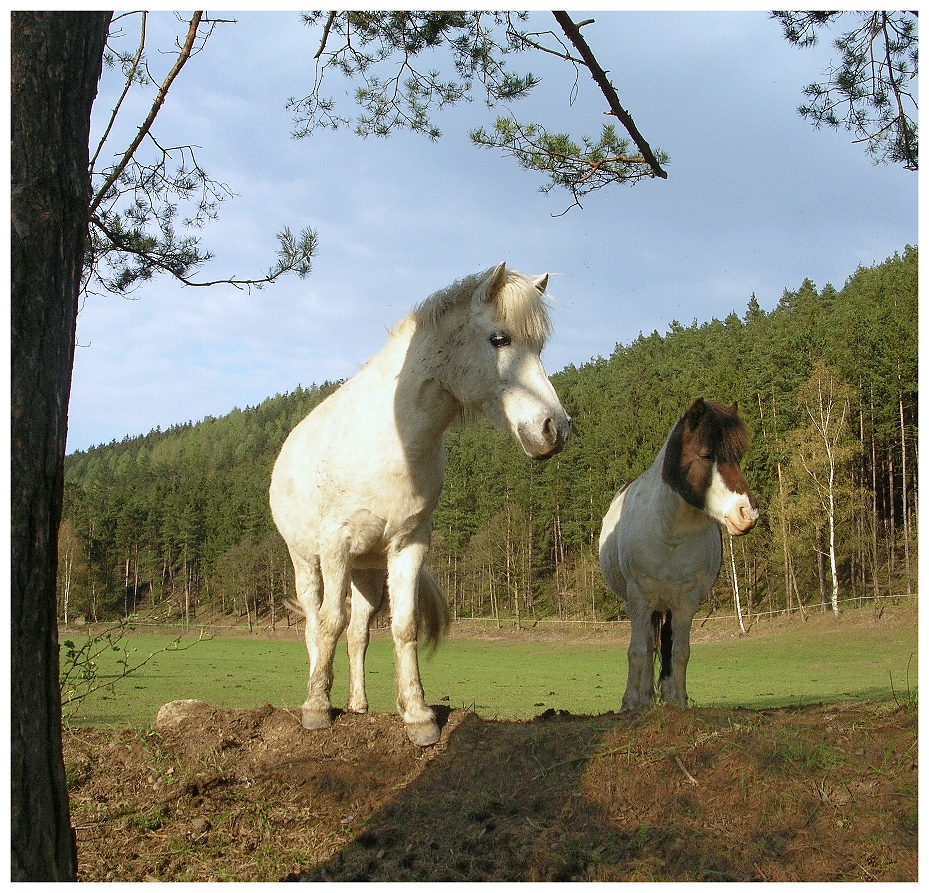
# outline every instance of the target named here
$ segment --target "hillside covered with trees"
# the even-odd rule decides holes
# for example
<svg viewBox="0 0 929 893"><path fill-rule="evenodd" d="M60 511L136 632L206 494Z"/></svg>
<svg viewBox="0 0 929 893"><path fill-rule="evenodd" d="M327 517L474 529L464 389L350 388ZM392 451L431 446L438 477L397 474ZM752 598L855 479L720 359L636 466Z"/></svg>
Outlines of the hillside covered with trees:
<svg viewBox="0 0 929 893"><path fill-rule="evenodd" d="M606 620L622 616L622 607L603 584L595 556L601 520L617 488L649 467L675 419L696 396L737 403L754 439L743 469L763 512L754 532L735 541L724 535L724 568L707 607L731 610L735 599L743 612L828 609L845 600L915 592L917 547L918 249L911 246L878 266L857 269L841 290L805 281L767 314L752 295L744 314L687 326L674 321L665 335L653 332L577 368L570 366L551 378L575 426L566 451L544 464L534 464L504 435L479 418L462 421L447 433L448 471L444 493L435 514L431 566L444 586L455 617L491 616L524 622L542 618ZM339 385L329 382L267 399L260 406L75 453L67 457L65 503L59 541L59 618L101 620L150 612L195 624L220 618L268 626L279 622L294 588L290 560L271 519L267 495L272 465L290 429Z"/></svg>

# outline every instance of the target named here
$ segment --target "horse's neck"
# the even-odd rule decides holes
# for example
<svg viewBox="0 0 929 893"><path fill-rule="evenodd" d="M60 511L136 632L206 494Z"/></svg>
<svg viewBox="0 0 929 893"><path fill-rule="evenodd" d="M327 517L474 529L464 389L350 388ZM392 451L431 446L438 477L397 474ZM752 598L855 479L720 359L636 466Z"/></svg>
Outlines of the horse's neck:
<svg viewBox="0 0 929 893"><path fill-rule="evenodd" d="M445 430L460 411L460 405L442 385L440 376L425 338L411 327L404 326L392 336L389 344L377 357L381 374L396 382L396 394L394 402L394 419L402 439L409 445L418 444L425 450L431 449L435 443L440 442Z"/></svg>
<svg viewBox="0 0 929 893"><path fill-rule="evenodd" d="M644 477L648 477L655 505L655 515L665 535L683 535L702 530L715 522L701 510L691 505L664 480L663 469L667 445L667 440Z"/></svg>

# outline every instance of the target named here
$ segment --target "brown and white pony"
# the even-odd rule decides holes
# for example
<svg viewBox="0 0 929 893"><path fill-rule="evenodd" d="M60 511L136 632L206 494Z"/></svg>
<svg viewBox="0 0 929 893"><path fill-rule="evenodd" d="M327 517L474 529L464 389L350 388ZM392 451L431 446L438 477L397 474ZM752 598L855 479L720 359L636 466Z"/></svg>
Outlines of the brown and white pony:
<svg viewBox="0 0 929 893"><path fill-rule="evenodd" d="M686 669L690 651L690 629L700 601L716 581L721 565L721 524L735 537L752 530L759 516L757 503L742 475L739 465L748 448L748 432L737 414L737 407L700 400L696 399L674 426L650 469L618 492L603 520L599 544L600 567L608 587L624 599L632 627L628 655L629 673L621 711L638 712L652 707L657 693L663 702L687 708ZM660 692L655 692L654 653L661 648Z"/></svg>

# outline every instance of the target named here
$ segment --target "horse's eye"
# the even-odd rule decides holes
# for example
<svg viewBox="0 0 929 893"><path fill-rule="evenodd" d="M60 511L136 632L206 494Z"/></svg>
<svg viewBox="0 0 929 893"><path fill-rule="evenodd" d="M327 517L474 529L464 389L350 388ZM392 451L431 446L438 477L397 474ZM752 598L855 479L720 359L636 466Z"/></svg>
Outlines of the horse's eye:
<svg viewBox="0 0 929 893"><path fill-rule="evenodd" d="M513 342L509 334L503 333L496 333L490 336L490 343L496 348L500 348L508 346Z"/></svg>

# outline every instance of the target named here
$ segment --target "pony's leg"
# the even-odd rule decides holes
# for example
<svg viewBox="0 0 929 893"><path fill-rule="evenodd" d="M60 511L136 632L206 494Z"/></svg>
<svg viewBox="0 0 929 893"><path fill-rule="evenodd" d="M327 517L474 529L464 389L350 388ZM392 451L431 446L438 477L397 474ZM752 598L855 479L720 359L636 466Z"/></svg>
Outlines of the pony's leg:
<svg viewBox="0 0 929 893"><path fill-rule="evenodd" d="M638 713L651 708L654 701L654 640L651 619L651 610L644 595L638 587L630 581L627 586L626 609L631 622L631 632L628 650L628 675L626 688L622 700L621 713Z"/></svg>
<svg viewBox="0 0 929 893"><path fill-rule="evenodd" d="M672 641L670 674L661 680L661 699L664 703L682 708L688 708L688 697L686 687L686 671L690 653L690 637L692 624L699 602L692 607L688 604L677 607L671 614L671 623Z"/></svg>
<svg viewBox="0 0 929 893"><path fill-rule="evenodd" d="M406 725L408 736L413 743L423 747L431 745L439 740L440 732L434 713L426 704L418 666L418 647L417 594L419 574L427 549L424 544L414 543L390 557L388 565L388 588L392 612L392 631L395 647L398 697L397 705Z"/></svg>
<svg viewBox="0 0 929 893"><path fill-rule="evenodd" d="M365 686L365 676L364 663L369 640L369 626L371 617L380 605L383 595L386 576L383 571L355 570L352 575L351 617L347 629L347 639L349 662L349 681L350 693L347 708L350 713L366 713L368 709Z"/></svg>
<svg viewBox="0 0 929 893"><path fill-rule="evenodd" d="M319 678L319 613L322 601L323 583L318 563L314 560L310 562L297 555L293 555L297 598L305 615L305 639L309 661L309 677L307 698L302 707L303 725L309 729L326 727L331 724L328 696L322 699L314 688L314 677Z"/></svg>
<svg viewBox="0 0 929 893"><path fill-rule="evenodd" d="M333 663L337 642L347 623L346 608L347 600L350 590L350 577L347 548L336 546L320 553L320 563L317 575L323 592L315 598L317 606L313 624L307 614L307 641L309 647L312 626L313 643L311 650L309 689L307 699L302 708L302 725L308 729L326 728L332 724L330 695L333 679Z"/></svg>

